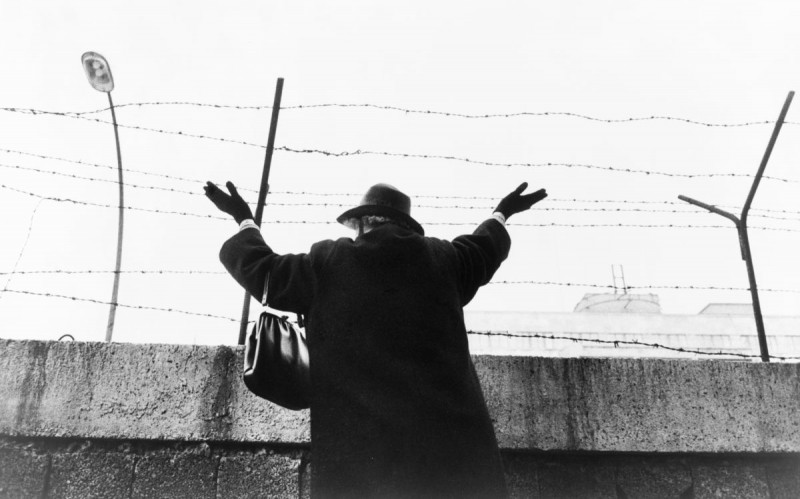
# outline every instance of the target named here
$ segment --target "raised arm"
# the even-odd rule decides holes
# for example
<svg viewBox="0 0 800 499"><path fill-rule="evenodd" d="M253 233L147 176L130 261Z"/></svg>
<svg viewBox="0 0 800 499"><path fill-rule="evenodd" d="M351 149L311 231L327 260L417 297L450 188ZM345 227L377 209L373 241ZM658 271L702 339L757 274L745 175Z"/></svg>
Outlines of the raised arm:
<svg viewBox="0 0 800 499"><path fill-rule="evenodd" d="M261 302L267 275L270 274L268 298L268 305L281 310L305 314L313 296L315 284L310 258L307 254L285 255L276 254L265 242L258 227L252 220L252 213L231 182L226 183L230 196L209 181L205 187L207 197L222 211L231 215L240 226L239 232L225 242L220 251L220 260L234 279L254 297Z"/></svg>
<svg viewBox="0 0 800 499"><path fill-rule="evenodd" d="M515 214L530 209L532 205L545 198L547 194L544 188L526 195L521 194L527 187L528 183L524 183L501 200L490 219L482 223L472 234L460 236L453 241L458 257L458 267L461 301L464 306L472 299L480 286L488 283L508 254L510 249L510 238L505 228L505 221Z"/></svg>

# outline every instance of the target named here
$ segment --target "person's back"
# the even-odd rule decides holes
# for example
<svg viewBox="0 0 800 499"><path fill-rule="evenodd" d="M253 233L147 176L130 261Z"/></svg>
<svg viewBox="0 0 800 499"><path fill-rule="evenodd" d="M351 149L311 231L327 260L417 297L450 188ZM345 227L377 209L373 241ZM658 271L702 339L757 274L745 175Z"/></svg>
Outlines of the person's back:
<svg viewBox="0 0 800 499"><path fill-rule="evenodd" d="M385 224L353 240L348 239L318 244L308 253L319 267L316 298L310 312L309 346L312 357L312 432L314 436L315 474L314 489L365 497L388 495L403 497L496 497L504 495L502 468L491 423L470 357L462 313L459 249L450 242L427 238L393 224ZM491 274L507 252L506 238L499 237L500 245L486 273ZM340 432L346 427L349 437L343 443Z"/></svg>
<svg viewBox="0 0 800 499"><path fill-rule="evenodd" d="M471 234L460 236L451 242L424 237L424 230L410 215L410 198L389 185L379 184L368 190L360 205L342 214L337 221L358 231L358 238L319 242L306 254L276 255L264 241L246 204L229 182L230 197L209 183L205 192L217 206L240 222L240 232L224 243L219 255L228 272L255 297L266 293L270 307L305 315L311 374L312 495L316 497L503 497L507 495L500 456L492 425L470 355L462 308L491 277L508 254L510 243L504 220L547 196L544 190L522 196L526 183L503 199L494 214Z"/></svg>

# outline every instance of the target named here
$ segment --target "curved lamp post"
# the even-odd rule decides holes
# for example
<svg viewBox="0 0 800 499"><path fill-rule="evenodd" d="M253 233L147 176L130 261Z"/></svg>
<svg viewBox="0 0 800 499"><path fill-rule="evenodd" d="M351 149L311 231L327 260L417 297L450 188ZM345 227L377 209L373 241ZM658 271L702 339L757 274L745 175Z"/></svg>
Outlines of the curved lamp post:
<svg viewBox="0 0 800 499"><path fill-rule="evenodd" d="M118 129L111 93L114 87L113 78L108 63L102 55L94 52L85 52L81 58L83 67L89 82L94 89L107 94L111 113L116 144L118 168L119 199L117 251L113 285L105 341L110 342L112 337L116 310L119 284L122 250L124 207L123 182L123 176Z"/></svg>

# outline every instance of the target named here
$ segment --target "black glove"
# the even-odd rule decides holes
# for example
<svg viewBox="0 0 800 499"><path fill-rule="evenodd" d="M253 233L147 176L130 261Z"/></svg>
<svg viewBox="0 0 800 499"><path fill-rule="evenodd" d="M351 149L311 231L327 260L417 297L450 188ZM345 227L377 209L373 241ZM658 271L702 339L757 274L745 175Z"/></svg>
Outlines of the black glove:
<svg viewBox="0 0 800 499"><path fill-rule="evenodd" d="M229 181L225 184L230 194L229 195L219 189L216 185L209 181L204 188L206 196L213 202L218 209L232 216L238 224L245 220L254 218L250 208L238 193L233 183Z"/></svg>
<svg viewBox="0 0 800 499"><path fill-rule="evenodd" d="M495 211L503 214L507 220L512 215L530 209L532 205L548 196L544 188L530 194L520 195L528 186L527 182L524 182L514 191L501 200Z"/></svg>

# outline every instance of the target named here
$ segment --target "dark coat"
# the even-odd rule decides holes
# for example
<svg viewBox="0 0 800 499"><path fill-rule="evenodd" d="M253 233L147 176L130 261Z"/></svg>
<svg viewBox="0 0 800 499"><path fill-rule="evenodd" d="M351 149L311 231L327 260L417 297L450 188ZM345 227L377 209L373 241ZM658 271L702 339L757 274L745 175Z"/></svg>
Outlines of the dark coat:
<svg viewBox="0 0 800 499"><path fill-rule="evenodd" d="M243 287L260 300L267 272L271 270L268 302L274 309L305 314L313 391L311 404L312 494L316 497L506 497L506 488L495 434L470 356L462 309L482 285L487 283L509 252L510 238L502 224L489 218L471 235L460 236L451 242L423 236L395 225L385 224L355 239L327 240L314 244L308 254L277 255L268 247L257 230L244 230L223 244L220 257L226 268Z"/></svg>

